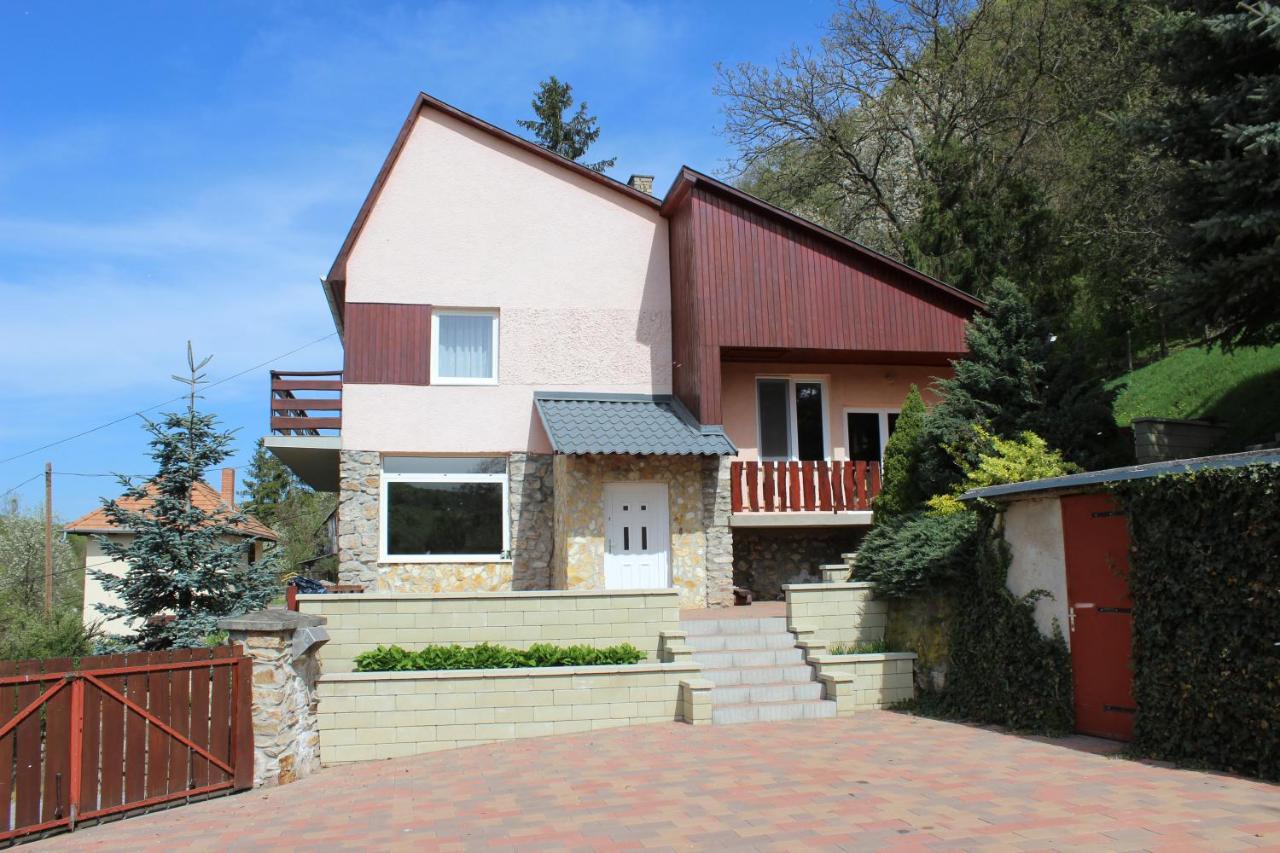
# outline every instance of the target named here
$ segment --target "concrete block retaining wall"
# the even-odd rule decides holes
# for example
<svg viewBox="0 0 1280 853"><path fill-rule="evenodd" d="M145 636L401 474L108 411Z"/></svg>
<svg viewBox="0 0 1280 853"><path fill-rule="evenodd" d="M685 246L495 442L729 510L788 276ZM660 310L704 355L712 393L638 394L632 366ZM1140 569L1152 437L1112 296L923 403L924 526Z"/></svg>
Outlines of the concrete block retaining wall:
<svg viewBox="0 0 1280 853"><path fill-rule="evenodd" d="M787 624L789 630L806 635L806 639L829 645L838 642L853 643L883 640L888 618L887 602L873 598L873 584L865 582L845 582L840 583L789 584L783 586L787 607Z"/></svg>
<svg viewBox="0 0 1280 853"><path fill-rule="evenodd" d="M343 595L298 595L299 611L326 617L330 641L320 652L324 673L352 672L354 656L382 645L398 645L411 650L441 644L473 645L488 642L523 648L538 641L560 645L583 644L601 647L630 642L656 661L660 633L679 628L679 592L672 590L576 590L474 593L386 593Z"/></svg>
<svg viewBox="0 0 1280 853"><path fill-rule="evenodd" d="M814 654L807 661L816 668L819 680L829 684L832 680L826 677L836 673L847 674L849 678L838 680L848 684L846 701L837 693L838 713L842 715L856 711L886 708L897 702L914 698L915 694L913 674L916 654L908 652L837 655Z"/></svg>
<svg viewBox="0 0 1280 853"><path fill-rule="evenodd" d="M326 765L401 756L503 740L660 722L710 722L709 689L698 677L697 663L642 663L637 665L411 672L340 673L321 676L318 684L321 761Z"/></svg>

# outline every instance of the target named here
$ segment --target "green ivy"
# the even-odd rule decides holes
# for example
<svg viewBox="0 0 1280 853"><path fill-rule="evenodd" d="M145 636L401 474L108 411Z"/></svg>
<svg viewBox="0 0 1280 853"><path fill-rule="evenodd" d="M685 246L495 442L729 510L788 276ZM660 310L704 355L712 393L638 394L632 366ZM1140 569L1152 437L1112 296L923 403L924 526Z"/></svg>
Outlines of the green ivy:
<svg viewBox="0 0 1280 853"><path fill-rule="evenodd" d="M548 644L535 644L524 650L486 643L474 646L446 645L429 646L417 651L410 651L398 646L383 647L355 656L356 672L435 670L495 669L538 667L635 664L645 659L645 653L628 643L602 648L583 645L559 646Z"/></svg>
<svg viewBox="0 0 1280 853"><path fill-rule="evenodd" d="M1134 615L1133 647L1136 751L1159 758L1198 763L1276 780L1280 775L1280 465L1271 464L1174 475L1120 484L1115 488L1129 519L1132 541L1129 583Z"/></svg>

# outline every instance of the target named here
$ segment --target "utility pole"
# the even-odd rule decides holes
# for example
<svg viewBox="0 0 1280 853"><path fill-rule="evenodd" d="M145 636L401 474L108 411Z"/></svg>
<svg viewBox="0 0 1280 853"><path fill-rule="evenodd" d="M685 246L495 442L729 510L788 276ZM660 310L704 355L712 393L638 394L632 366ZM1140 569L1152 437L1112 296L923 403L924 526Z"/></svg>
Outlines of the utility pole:
<svg viewBox="0 0 1280 853"><path fill-rule="evenodd" d="M53 603L53 565L52 542L52 464L46 461L45 470L45 504L44 527L44 608L46 615L51 614Z"/></svg>

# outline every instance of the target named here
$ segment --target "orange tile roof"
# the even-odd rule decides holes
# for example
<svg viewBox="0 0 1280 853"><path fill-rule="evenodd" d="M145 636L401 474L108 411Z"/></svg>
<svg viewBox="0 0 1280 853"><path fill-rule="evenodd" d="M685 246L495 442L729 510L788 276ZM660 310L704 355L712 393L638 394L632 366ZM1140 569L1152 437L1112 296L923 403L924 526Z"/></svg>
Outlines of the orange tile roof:
<svg viewBox="0 0 1280 853"><path fill-rule="evenodd" d="M100 507L64 526L64 531L74 533L107 533L118 532L119 528L109 520L103 508ZM218 491L203 481L197 481L192 490L193 504L207 513L214 513L221 508L224 512L227 507ZM233 530L247 537L251 536L273 541L279 538L275 532L251 515L244 513L244 522L232 526ZM138 499L121 497L117 501L122 508L137 511L151 504L151 498L142 498ZM149 491L154 487L148 486Z"/></svg>

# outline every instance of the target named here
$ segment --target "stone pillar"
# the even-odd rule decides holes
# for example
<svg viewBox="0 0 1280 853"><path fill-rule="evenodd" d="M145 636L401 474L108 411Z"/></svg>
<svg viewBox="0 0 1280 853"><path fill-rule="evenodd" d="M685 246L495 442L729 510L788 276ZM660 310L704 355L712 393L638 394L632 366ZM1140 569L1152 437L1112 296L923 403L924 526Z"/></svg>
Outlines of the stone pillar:
<svg viewBox="0 0 1280 853"><path fill-rule="evenodd" d="M340 452L338 524L338 562L339 582L345 584L360 584L372 589L378 581L377 565L379 550L379 508L381 467L380 454L372 451L344 451Z"/></svg>
<svg viewBox="0 0 1280 853"><path fill-rule="evenodd" d="M703 457L703 476L704 526L706 538L706 583L708 607L728 607L733 605L733 534L728 522L731 514L730 473L731 456Z"/></svg>
<svg viewBox="0 0 1280 853"><path fill-rule="evenodd" d="M252 711L254 738L254 787L292 783L320 768L316 683L321 671L317 651L329 638L324 628L325 617L285 610L270 609L219 620L218 627L228 632L232 642L240 644L253 661Z"/></svg>
<svg viewBox="0 0 1280 853"><path fill-rule="evenodd" d="M551 454L511 453L509 460L510 534L513 561L512 588L516 590L544 590L552 588L551 560L554 535L553 528L553 499L554 491Z"/></svg>

